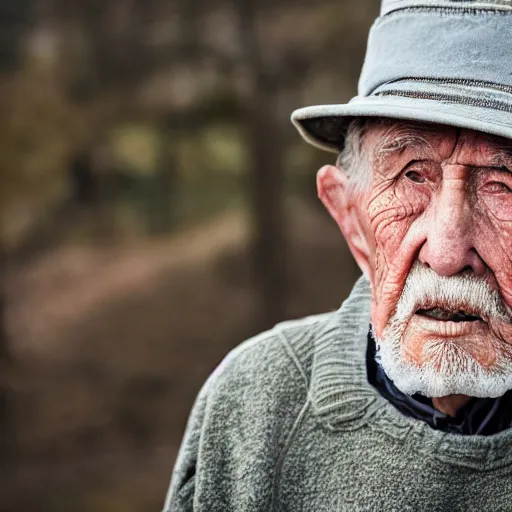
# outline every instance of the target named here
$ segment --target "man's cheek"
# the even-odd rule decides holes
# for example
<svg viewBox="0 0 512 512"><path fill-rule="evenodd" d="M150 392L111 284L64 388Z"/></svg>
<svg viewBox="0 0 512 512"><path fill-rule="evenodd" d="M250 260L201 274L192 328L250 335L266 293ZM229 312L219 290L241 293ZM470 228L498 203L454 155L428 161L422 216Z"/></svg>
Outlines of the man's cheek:
<svg viewBox="0 0 512 512"><path fill-rule="evenodd" d="M505 272L501 271L496 273L496 277L501 295L506 305L509 309L509 311L512 311L512 274L509 272Z"/></svg>
<svg viewBox="0 0 512 512"><path fill-rule="evenodd" d="M508 230L505 237L502 232L501 240L502 239L500 262L499 260L495 265L499 270L495 272L497 281L501 291L502 296L508 308L512 311L512 234ZM489 247L493 247L492 242L489 240Z"/></svg>
<svg viewBox="0 0 512 512"><path fill-rule="evenodd" d="M490 216L477 212L477 222L475 231L476 235L475 246L477 250L487 266L491 269L497 282L500 293L507 307L512 311L512 223L498 223Z"/></svg>
<svg viewBox="0 0 512 512"><path fill-rule="evenodd" d="M422 215L428 203L428 196L424 194L412 194L401 184L395 186L388 183L380 187L375 187L375 192L368 204L368 214L370 230L373 236L375 249L373 260L372 293L373 298L372 315L372 324L378 337L394 312L402 290L417 247L414 233L411 233L411 228Z"/></svg>
<svg viewBox="0 0 512 512"><path fill-rule="evenodd" d="M408 197L403 187L391 187L375 196L369 203L368 210L368 214L370 226L375 242L376 250L381 252L386 260L392 264L395 255L400 249L404 238L408 232L412 224L424 210L425 204L424 198L414 196Z"/></svg>
<svg viewBox="0 0 512 512"><path fill-rule="evenodd" d="M404 286L408 273L416 252L416 243L410 229L415 218L396 214L391 222L387 222L385 227L378 230L378 237L376 241L374 282L372 283L373 291L372 323L378 337L380 336L385 326L394 312Z"/></svg>
<svg viewBox="0 0 512 512"><path fill-rule="evenodd" d="M394 311L406 278L409 266L408 262L409 258L403 258L405 255L402 246L409 225L403 219L398 221L390 222L386 227L380 231L380 235L376 245L375 256L373 291L372 324L376 332L377 336L381 336L383 329Z"/></svg>

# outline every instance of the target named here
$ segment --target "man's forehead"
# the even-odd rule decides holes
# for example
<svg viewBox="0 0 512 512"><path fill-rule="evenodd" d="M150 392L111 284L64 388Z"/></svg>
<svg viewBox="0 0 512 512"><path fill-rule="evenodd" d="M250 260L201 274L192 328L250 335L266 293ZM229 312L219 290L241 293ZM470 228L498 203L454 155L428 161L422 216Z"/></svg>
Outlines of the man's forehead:
<svg viewBox="0 0 512 512"><path fill-rule="evenodd" d="M452 126L421 122L386 119L370 120L366 133L372 147L371 151L376 159L402 153L409 150L435 154L444 153L447 158L458 148L463 146L476 155L500 161L512 161L512 140L506 138L472 130L457 128Z"/></svg>

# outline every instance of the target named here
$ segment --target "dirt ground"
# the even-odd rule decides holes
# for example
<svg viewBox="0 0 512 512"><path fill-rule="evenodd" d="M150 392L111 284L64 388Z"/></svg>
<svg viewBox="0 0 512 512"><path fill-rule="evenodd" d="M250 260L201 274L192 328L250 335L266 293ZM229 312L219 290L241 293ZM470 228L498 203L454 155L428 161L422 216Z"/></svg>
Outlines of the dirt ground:
<svg viewBox="0 0 512 512"><path fill-rule="evenodd" d="M247 246L249 237L247 218L239 211L230 211L194 229L165 240L126 243L109 247L61 246L29 266L11 271L8 283L8 318L15 359L9 374L12 391L14 444L17 461L1 489L0 511L69 511L140 512L161 508L188 414L201 384L229 350L261 329L255 320L255 292L251 281ZM287 319L337 309L359 274L334 223L319 209L292 201L289 207L290 231L288 243L290 251Z"/></svg>

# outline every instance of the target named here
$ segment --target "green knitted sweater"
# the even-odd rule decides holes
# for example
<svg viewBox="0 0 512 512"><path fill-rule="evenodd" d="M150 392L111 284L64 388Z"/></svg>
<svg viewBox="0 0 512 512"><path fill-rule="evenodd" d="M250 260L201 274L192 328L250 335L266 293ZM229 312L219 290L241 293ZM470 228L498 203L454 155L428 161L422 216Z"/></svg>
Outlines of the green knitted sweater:
<svg viewBox="0 0 512 512"><path fill-rule="evenodd" d="M422 421L403 416L368 384L366 377L365 352L370 313L370 294L368 281L361 277L348 298L337 312L281 324L270 331L244 343L231 352L206 382L195 403L173 473L164 512L231 512L440 511L512 511L512 428L491 436L461 436L434 430Z"/></svg>

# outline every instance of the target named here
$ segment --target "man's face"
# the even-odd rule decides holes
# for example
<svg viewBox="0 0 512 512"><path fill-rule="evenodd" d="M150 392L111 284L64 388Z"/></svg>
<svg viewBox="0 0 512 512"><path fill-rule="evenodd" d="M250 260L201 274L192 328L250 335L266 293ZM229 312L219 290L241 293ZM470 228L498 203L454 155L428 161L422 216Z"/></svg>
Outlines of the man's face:
<svg viewBox="0 0 512 512"><path fill-rule="evenodd" d="M372 323L383 367L398 387L408 394L419 392L429 396L460 394L475 396L499 396L512 387L512 147L511 141L473 131L423 124L377 123L366 132L363 143L372 175L371 184L364 191L355 193L348 187L344 215L352 216L358 229L347 229L346 220L339 223L350 244L356 230L365 242L365 251L357 250L357 257L368 271L372 289Z"/></svg>

